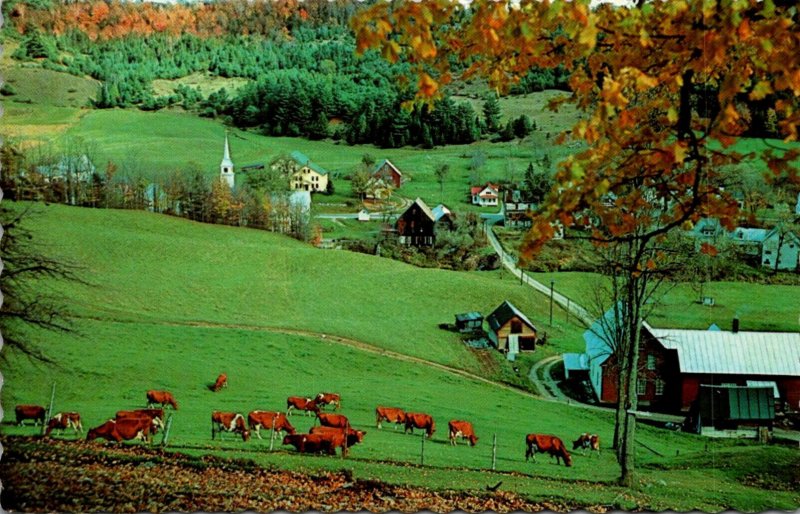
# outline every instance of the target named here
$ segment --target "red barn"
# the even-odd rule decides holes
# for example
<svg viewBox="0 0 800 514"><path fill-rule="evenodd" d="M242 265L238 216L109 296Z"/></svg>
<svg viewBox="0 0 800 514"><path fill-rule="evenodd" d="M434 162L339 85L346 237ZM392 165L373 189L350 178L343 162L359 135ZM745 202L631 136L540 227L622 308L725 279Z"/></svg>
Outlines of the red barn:
<svg viewBox="0 0 800 514"><path fill-rule="evenodd" d="M639 358L639 376L637 390L640 407L664 411L686 411L698 397L701 385L769 386L773 388L777 404L793 410L800 410L800 333L746 332L738 330L738 323L734 323L734 330L728 331L717 330L658 329L643 322ZM584 335L589 376L593 390L601 403L616 403L618 395L618 373L617 360L603 334L608 333L608 320L614 316L607 313L602 320L596 321Z"/></svg>
<svg viewBox="0 0 800 514"><path fill-rule="evenodd" d="M402 172L390 161L388 159L384 159L376 165L372 172L372 177L377 178L381 178L392 184L395 189L400 188L404 179Z"/></svg>

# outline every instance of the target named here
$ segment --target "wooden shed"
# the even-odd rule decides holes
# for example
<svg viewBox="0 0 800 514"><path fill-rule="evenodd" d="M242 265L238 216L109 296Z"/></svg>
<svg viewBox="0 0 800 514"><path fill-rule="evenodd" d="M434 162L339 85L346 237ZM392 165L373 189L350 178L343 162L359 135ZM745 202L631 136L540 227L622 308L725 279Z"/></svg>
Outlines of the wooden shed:
<svg viewBox="0 0 800 514"><path fill-rule="evenodd" d="M482 329L484 319L482 315L478 312L473 311L473 312L458 314L455 317L455 325L457 330L463 333L476 331Z"/></svg>
<svg viewBox="0 0 800 514"><path fill-rule="evenodd" d="M495 347L501 351L515 353L525 350L534 350L537 333L537 329L529 319L518 309L508 301L505 301L486 318L489 325L489 337Z"/></svg>

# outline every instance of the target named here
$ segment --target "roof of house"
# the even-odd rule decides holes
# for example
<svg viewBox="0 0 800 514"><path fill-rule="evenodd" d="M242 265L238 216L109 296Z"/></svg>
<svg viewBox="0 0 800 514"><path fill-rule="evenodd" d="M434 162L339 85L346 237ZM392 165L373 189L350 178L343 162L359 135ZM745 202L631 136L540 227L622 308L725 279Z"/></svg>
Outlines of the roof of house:
<svg viewBox="0 0 800 514"><path fill-rule="evenodd" d="M775 227L766 233L764 237L764 242L775 237L780 237L781 233L780 227ZM796 242L800 242L800 238L796 233L792 232L786 232L783 235L784 241L788 243L789 241Z"/></svg>
<svg viewBox="0 0 800 514"><path fill-rule="evenodd" d="M613 352L611 344L609 342L610 337L606 335L608 330L615 326L615 313L612 307L604 313L603 318L599 318L593 322L589 329L584 332L583 337L585 342L586 354L589 360L599 359L597 364L601 364L610 357Z"/></svg>
<svg viewBox="0 0 800 514"><path fill-rule="evenodd" d="M673 329L663 329L649 328L650 332L656 337L665 348L677 350L679 366L683 373L701 373L800 376L800 333L754 332L743 332Z"/></svg>
<svg viewBox="0 0 800 514"><path fill-rule="evenodd" d="M489 325L495 332L499 329L515 316L519 318L536 332L536 328L530 320L512 304L508 301L504 301L501 305L496 308L487 318Z"/></svg>
<svg viewBox="0 0 800 514"><path fill-rule="evenodd" d="M582 371L589 370L586 354L572 353L565 353L561 355L564 365L564 369L572 371Z"/></svg>
<svg viewBox="0 0 800 514"><path fill-rule="evenodd" d="M380 170L384 165L388 165L391 169L399 175L402 176L402 172L390 161L388 159L384 159L377 164L373 170L373 174Z"/></svg>
<svg viewBox="0 0 800 514"><path fill-rule="evenodd" d="M437 221L432 211L427 205L421 198L417 197L412 205L417 204L424 214L428 217L433 221ZM409 209L412 207L410 205ZM406 212L409 210L407 208Z"/></svg>
<svg viewBox="0 0 800 514"><path fill-rule="evenodd" d="M322 175L327 175L329 172L317 164L311 161L306 155L299 151L295 151L290 152L290 157L298 163L309 168L314 171Z"/></svg>
<svg viewBox="0 0 800 514"><path fill-rule="evenodd" d="M447 207L442 204L439 204L431 210L433 217L434 221L437 222L446 215L451 215L452 213Z"/></svg>
<svg viewBox="0 0 800 514"><path fill-rule="evenodd" d="M488 189L490 191L485 192L482 196L496 197L500 188L496 184L488 183L484 185L474 186L471 187L471 194L473 195L481 193Z"/></svg>
<svg viewBox="0 0 800 514"><path fill-rule="evenodd" d="M472 321L483 320L483 316L479 312L473 311L467 313L457 314L455 317L456 321L459 322Z"/></svg>
<svg viewBox="0 0 800 514"><path fill-rule="evenodd" d="M766 229L756 228L737 227L729 236L732 240L741 241L759 243L763 242L768 232Z"/></svg>

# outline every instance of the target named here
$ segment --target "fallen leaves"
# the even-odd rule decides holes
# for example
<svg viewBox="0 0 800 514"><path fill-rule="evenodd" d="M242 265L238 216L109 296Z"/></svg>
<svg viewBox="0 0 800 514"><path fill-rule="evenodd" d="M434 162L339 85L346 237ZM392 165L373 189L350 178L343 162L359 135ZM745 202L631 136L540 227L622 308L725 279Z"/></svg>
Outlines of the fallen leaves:
<svg viewBox="0 0 800 514"><path fill-rule="evenodd" d="M339 472L321 472L317 475L263 468L250 461L226 459L212 456L196 457L138 446L120 445L99 445L78 441L41 440L34 438L4 439L3 466L0 471L3 486L3 505L5 509L32 512L65 511L141 512L188 511L250 511L265 512L279 510L291 512L320 511L416 512L420 511L443 512L463 511L467 512L566 511L576 507L549 502L532 503L509 491L475 494L391 485L372 480L355 480L347 469Z"/></svg>

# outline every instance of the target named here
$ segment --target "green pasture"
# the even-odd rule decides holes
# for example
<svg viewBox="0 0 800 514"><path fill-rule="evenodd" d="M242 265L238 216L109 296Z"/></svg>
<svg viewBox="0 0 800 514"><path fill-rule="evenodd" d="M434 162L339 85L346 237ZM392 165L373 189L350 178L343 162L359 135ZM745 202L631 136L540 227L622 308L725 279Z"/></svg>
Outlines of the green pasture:
<svg viewBox="0 0 800 514"><path fill-rule="evenodd" d="M730 329L732 319L736 316L740 319L742 330L767 331L800 331L800 287L791 285L761 284L742 282L706 282L702 294L714 298L714 306L706 306L699 303L700 295L696 286L686 283L666 285L661 289L663 295L656 295L653 314L647 319L650 324L657 327L707 329L713 322L723 329ZM594 297L593 292L604 279L600 274L580 272L558 272L554 273L530 273L532 277L546 284L553 280L555 290L577 300Z"/></svg>
<svg viewBox="0 0 800 514"><path fill-rule="evenodd" d="M199 90L200 94L206 97L212 93L224 88L229 94L234 94L237 90L251 81L247 79L235 77L229 78L214 76L208 73L198 73L200 72L176 79L169 80L165 79L157 79L152 82L153 90L155 96L167 96L173 94L178 86L182 85Z"/></svg>
<svg viewBox="0 0 800 514"><path fill-rule="evenodd" d="M39 105L47 105L57 107L68 107L77 108L89 106L90 100L96 97L100 83L94 79L81 77L28 65L5 66L1 70L3 81L11 86L17 93L10 98L18 102L28 102Z"/></svg>
<svg viewBox="0 0 800 514"><path fill-rule="evenodd" d="M712 440L641 426L638 431L639 486L629 491L612 484L619 471L612 451L606 449L599 457L573 453L573 467L567 468L540 454L535 463L524 461L524 435L532 431L556 434L566 441L591 428L606 442L613 436L612 413L542 401L515 391L313 337L288 336L259 330L178 326L163 322L90 320L82 318L76 326L84 336L53 336L48 343L58 355L59 367L54 369L19 361L5 371L4 404L7 413L18 402L47 404L54 384L56 388L54 409L80 411L86 431L112 417L117 410L144 406L147 388L167 389L174 393L180 407L173 414L168 449L196 455L211 454L250 459L262 465L305 471L350 469L355 477L440 489L481 491L486 486L503 480L503 490L516 492L534 500L546 500L573 505L605 505L616 509L734 510L796 509L800 501L796 490L768 490L762 482L748 486L741 482L753 474L775 486L789 483L797 449ZM211 438L211 411L283 410L288 395L312 395L320 391L337 391L343 396L341 412L348 416L354 426L367 432L363 443L351 449L350 457L301 456L277 439L271 452L268 431L246 443L230 434L223 440ZM376 405L392 405L433 415L437 425L433 439L423 441L419 431L412 436L388 424L378 431L373 420ZM449 419L470 419L480 439L476 447L449 445L446 434ZM229 374L229 387L213 394L208 387L220 371ZM297 413L289 418L298 431L307 431L314 419ZM39 428L2 425L4 435L39 433ZM492 440L497 435L496 470L492 471ZM76 438L68 431L55 437Z"/></svg>
<svg viewBox="0 0 800 514"><path fill-rule="evenodd" d="M252 229L203 224L147 212L84 209L55 205L35 205L31 228L55 257L81 265L81 274L91 285L52 284L55 293L68 297L73 311L81 316L118 321L230 324L247 327L270 327L298 329L353 338L383 348L475 372L483 371L457 334L437 328L440 323L454 323L454 314L476 310L487 315L507 298L520 308L538 325L546 326L550 307L545 297L501 274L461 273L437 269L422 269L385 258L350 252L318 249L286 237ZM546 328L550 342L572 346L581 341L582 327L564 321L564 313L557 309L558 323Z"/></svg>

